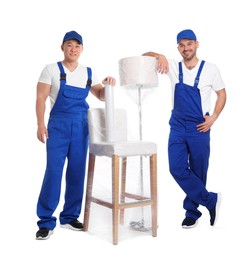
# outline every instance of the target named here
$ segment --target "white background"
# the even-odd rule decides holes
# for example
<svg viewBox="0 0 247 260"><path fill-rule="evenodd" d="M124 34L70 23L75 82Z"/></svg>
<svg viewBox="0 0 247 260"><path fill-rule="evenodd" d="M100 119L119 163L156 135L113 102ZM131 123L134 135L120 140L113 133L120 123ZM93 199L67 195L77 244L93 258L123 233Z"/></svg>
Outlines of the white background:
<svg viewBox="0 0 247 260"><path fill-rule="evenodd" d="M34 259L80 259L101 257L111 259L223 259L227 257L231 259L246 259L246 254L244 238L246 233L246 140L245 136L246 100L246 54L245 50L246 38L246 13L244 5L245 1L190 0L186 1L145 0L139 1L88 0L52 1L10 0L0 3L1 89L0 103L1 121L1 179L0 183L1 259L22 259L30 257ZM94 233L74 232L62 229L58 226L50 239L46 241L35 241L35 234L37 230L36 204L45 168L45 146L36 140L36 121L35 110L36 84L41 71L47 63L56 62L64 58L60 46L65 32L75 30L82 34L84 41L84 51L80 59L81 63L94 68L100 80L109 75L115 76L119 84L118 62L121 58L140 55L145 52L152 51L163 53L168 57L180 59L176 46L176 36L179 31L188 28L193 29L197 35L200 45L197 56L218 65L226 85L228 98L225 109L213 128L211 138L211 158L208 176L208 189L222 192L223 197L219 220L216 227L210 228L208 212L202 207L203 215L198 226L192 230L183 230L180 225L185 213L182 207L183 193L169 174L167 160L168 121L170 114L170 85L166 76L159 74L159 86L149 94L144 103L144 115L148 119L144 126L144 136L158 143L159 212L159 223L158 236L154 239L149 233L125 237L120 234L119 244L115 247L111 243L111 229L109 225L109 237L101 237ZM120 90L116 90L116 99L118 105L134 109L133 101ZM103 105L93 97L88 98L91 108Z"/></svg>

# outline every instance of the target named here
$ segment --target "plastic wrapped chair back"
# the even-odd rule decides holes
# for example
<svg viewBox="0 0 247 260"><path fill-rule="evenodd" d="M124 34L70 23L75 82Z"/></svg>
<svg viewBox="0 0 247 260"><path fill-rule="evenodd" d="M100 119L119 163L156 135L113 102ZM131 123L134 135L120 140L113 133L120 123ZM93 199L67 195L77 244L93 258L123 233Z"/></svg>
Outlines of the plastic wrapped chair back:
<svg viewBox="0 0 247 260"><path fill-rule="evenodd" d="M107 142L107 137L106 130L107 132L106 124L106 120L105 109L99 108L93 108L88 110L88 115L89 133L89 137L90 143L96 143ZM114 112L114 142L122 142L127 141L128 136L127 129L127 115L125 110L123 109L115 109Z"/></svg>

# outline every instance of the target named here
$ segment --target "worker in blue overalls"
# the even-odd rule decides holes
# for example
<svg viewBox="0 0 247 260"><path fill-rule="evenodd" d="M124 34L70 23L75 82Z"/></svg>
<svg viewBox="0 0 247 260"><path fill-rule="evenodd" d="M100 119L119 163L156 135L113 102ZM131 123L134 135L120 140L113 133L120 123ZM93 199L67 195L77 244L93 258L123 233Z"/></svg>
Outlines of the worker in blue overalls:
<svg viewBox="0 0 247 260"><path fill-rule="evenodd" d="M172 175L178 184L186 194L183 205L186 212L185 217L182 223L182 228L191 228L196 226L202 214L198 208L200 204L208 209L210 218L210 225L214 226L217 220L221 197L221 193L209 192L206 188L207 174L209 162L210 150L210 129L224 108L226 101L226 95L225 86L217 66L199 59L196 53L199 43L195 34L192 30L186 29L177 34L177 38L178 50L184 60L177 62L166 58L164 55L153 52L144 53L143 55L156 57L158 62L157 67L158 72L168 74L173 90L173 108L169 122L170 126L170 132L168 146L169 167ZM211 109L210 97L213 89L216 94L216 100L214 108L210 116Z"/></svg>
<svg viewBox="0 0 247 260"><path fill-rule="evenodd" d="M60 199L62 176L65 162L67 162L65 185L65 200L63 209L59 216L59 220L62 227L80 231L83 229L83 224L78 220L81 210L83 195L85 173L88 144L88 126L87 113L89 106L86 99L90 92L100 100L104 100L104 84L115 86L115 79L112 77L107 77L100 83L92 69L79 64L78 60L83 50L83 41L81 35L74 31L66 32L61 47L64 54L64 61L46 65L42 72L38 81L37 88L36 113L38 126L37 137L42 143L46 142L47 152L47 162L46 169L37 205L37 215L39 219L37 223L39 229L36 234L36 239L48 239L56 226L57 219L54 214ZM51 109L47 129L45 123L45 104L49 95L51 103Z"/></svg>

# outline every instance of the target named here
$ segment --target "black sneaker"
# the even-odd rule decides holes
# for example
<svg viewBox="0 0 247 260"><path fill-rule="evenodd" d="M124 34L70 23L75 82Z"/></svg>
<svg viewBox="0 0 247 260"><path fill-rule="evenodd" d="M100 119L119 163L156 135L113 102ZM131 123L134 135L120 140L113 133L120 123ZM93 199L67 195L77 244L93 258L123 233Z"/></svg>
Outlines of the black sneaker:
<svg viewBox="0 0 247 260"><path fill-rule="evenodd" d="M185 228L192 228L196 226L198 222L199 221L191 217L186 217L183 221L182 223L182 227Z"/></svg>
<svg viewBox="0 0 247 260"><path fill-rule="evenodd" d="M66 224L62 224L61 227L69 229L76 231L82 231L83 229L83 223L82 223L77 220L75 220L71 221L72 222Z"/></svg>
<svg viewBox="0 0 247 260"><path fill-rule="evenodd" d="M219 208L221 203L222 198L221 197L221 193L218 193L217 196L217 201L215 206L209 211L210 217L210 225L213 226L216 224L218 217L219 212Z"/></svg>
<svg viewBox="0 0 247 260"><path fill-rule="evenodd" d="M36 239L39 240L45 240L49 238L52 233L53 235L53 230L51 230L47 228L40 228L36 233Z"/></svg>

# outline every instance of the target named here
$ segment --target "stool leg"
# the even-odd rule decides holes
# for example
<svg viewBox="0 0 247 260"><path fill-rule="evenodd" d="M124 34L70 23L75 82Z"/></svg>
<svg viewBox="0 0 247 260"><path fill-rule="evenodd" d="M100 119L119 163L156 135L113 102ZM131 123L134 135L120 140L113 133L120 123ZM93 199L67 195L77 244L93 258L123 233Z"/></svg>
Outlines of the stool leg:
<svg viewBox="0 0 247 260"><path fill-rule="evenodd" d="M113 244L116 245L118 244L118 225L119 221L118 217L119 211L119 157L116 155L115 154L112 158L112 204L113 206L112 211L113 229Z"/></svg>
<svg viewBox="0 0 247 260"><path fill-rule="evenodd" d="M94 155L90 153L89 155L88 172L87 183L86 194L86 198L84 214L84 224L83 231L88 231L89 220L90 214L91 199L92 195L93 183L94 172L95 164L95 155Z"/></svg>
<svg viewBox="0 0 247 260"><path fill-rule="evenodd" d="M152 214L152 236L156 237L157 235L157 154L154 154L150 156L150 184L151 196L152 204L151 208Z"/></svg>
<svg viewBox="0 0 247 260"><path fill-rule="evenodd" d="M121 178L121 195L120 200L121 204L124 203L125 203L125 199L126 185L126 172L127 162L127 158L125 157L123 157L122 160ZM124 209L122 209L124 208L120 209L120 224L124 224Z"/></svg>

